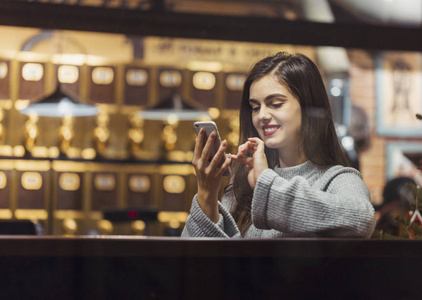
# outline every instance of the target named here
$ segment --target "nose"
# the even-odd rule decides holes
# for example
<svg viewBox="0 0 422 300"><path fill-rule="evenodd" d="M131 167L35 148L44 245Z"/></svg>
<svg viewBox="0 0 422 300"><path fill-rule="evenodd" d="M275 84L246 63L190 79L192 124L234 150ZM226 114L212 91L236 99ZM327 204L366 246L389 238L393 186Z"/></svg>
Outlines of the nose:
<svg viewBox="0 0 422 300"><path fill-rule="evenodd" d="M265 106L261 106L258 117L260 121L270 120L271 119L271 115L269 109Z"/></svg>

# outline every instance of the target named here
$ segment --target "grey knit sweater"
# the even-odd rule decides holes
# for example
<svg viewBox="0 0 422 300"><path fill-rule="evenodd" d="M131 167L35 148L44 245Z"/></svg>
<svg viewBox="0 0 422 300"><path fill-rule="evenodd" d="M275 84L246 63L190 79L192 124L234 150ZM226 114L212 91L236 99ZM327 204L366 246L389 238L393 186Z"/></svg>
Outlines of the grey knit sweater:
<svg viewBox="0 0 422 300"><path fill-rule="evenodd" d="M252 201L252 224L245 234L245 238L309 237L370 237L375 225L374 210L370 201L369 192L358 171L352 168L337 166L321 168L309 161L295 167L268 169L262 172L257 181ZM212 222L204 213L198 203L195 195L193 199L191 210L181 237L240 237L240 232L230 212L236 204L232 196L225 195L219 205L220 218L217 223Z"/></svg>

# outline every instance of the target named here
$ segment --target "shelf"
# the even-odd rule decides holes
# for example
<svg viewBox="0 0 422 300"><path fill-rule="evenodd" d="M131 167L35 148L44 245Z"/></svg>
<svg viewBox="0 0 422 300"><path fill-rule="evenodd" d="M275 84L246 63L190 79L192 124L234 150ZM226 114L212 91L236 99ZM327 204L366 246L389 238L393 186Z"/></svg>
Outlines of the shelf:
<svg viewBox="0 0 422 300"><path fill-rule="evenodd" d="M50 29L75 30L112 33L143 36L155 36L219 40L319 46L336 46L350 48L359 48L371 50L399 50L420 51L422 47L420 39L422 29L416 28L404 28L373 25L359 23L320 23L304 21L289 21L272 18L249 16L226 16L199 14L176 13L152 10L148 11L131 9L98 7L18 1L1 1L0 6L0 25L31 27Z"/></svg>

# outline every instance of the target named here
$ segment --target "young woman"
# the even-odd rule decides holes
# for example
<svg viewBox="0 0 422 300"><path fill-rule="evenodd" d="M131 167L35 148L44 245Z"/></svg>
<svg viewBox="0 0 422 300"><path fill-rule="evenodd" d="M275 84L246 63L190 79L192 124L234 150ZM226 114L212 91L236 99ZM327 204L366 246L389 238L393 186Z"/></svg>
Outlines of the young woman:
<svg viewBox="0 0 422 300"><path fill-rule="evenodd" d="M337 138L330 109L330 105L320 73L314 63L304 55L279 53L256 62L245 83L240 111L240 144L237 155L225 155L227 142L223 141L215 157L209 162L210 148L215 137L213 133L204 145L204 132L199 134L196 141L192 163L197 173L198 191L193 200L191 211L182 234L183 237L243 237L252 238L299 237L370 237L375 227L374 211L367 188L356 169L350 168ZM231 180L220 202L218 196L222 181L222 175L230 165L234 160ZM220 166L219 161L226 156L225 162Z"/></svg>

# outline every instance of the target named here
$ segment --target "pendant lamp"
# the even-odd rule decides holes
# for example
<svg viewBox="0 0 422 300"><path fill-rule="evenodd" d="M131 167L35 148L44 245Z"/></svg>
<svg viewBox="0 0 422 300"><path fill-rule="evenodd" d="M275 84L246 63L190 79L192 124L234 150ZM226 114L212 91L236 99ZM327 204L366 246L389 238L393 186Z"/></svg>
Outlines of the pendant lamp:
<svg viewBox="0 0 422 300"><path fill-rule="evenodd" d="M208 110L202 107L198 104L193 102L189 102L181 97L180 93L175 92L171 96L160 101L155 105L149 108L142 110L138 112L138 116L143 119L148 120L166 121L170 117L177 117L178 120L183 121L196 120L206 118L210 118Z"/></svg>
<svg viewBox="0 0 422 300"><path fill-rule="evenodd" d="M54 92L46 96L41 97L40 99L31 104L25 108L20 110L20 113L27 115L34 113L39 116L44 117L58 117L71 116L76 117L93 116L97 115L99 111L98 107L91 105L81 103L81 102L77 96L64 91L59 83Z"/></svg>

